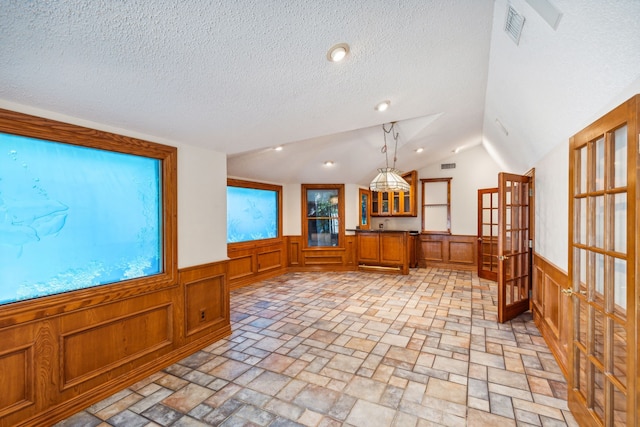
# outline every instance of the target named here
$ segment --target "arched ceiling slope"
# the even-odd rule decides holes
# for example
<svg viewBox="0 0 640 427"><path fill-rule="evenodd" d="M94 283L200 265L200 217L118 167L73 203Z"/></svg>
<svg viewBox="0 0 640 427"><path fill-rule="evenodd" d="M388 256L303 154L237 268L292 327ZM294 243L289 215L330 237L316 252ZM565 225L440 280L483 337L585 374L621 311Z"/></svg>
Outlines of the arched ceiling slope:
<svg viewBox="0 0 640 427"><path fill-rule="evenodd" d="M155 137L160 140L205 147L228 154L228 175L272 182L342 182L366 185L384 163L382 123L396 122L399 135L397 167L402 170L418 169L451 156L452 151L481 144L506 169L522 173L555 146L586 125L601 108L640 76L640 32L635 31L640 12L640 1L509 0L526 19L518 46L503 31L508 0L426 0L292 2L288 1L226 0L203 2L160 0L125 2L66 0L58 2L7 0L0 11L0 103L23 106ZM563 14L556 30L545 22L531 4L549 3ZM328 48L344 41L351 49L345 61L333 64L326 59ZM373 109L381 100L391 100L391 106L384 114ZM334 161L334 167L325 167L324 161Z"/></svg>

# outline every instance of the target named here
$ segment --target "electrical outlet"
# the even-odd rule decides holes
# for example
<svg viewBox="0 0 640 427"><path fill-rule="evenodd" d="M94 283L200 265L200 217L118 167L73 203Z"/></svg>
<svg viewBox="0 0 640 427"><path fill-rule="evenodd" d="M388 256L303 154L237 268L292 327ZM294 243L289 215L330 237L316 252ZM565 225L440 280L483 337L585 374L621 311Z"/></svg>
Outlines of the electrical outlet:
<svg viewBox="0 0 640 427"><path fill-rule="evenodd" d="M204 321L206 318L205 310L203 309L204 310L200 310L200 321Z"/></svg>

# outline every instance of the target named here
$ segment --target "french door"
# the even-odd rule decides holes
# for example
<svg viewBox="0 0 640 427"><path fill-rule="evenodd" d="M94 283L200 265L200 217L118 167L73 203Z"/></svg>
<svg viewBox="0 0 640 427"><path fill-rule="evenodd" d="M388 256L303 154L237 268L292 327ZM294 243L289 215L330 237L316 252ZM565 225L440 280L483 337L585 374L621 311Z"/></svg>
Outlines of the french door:
<svg viewBox="0 0 640 427"><path fill-rule="evenodd" d="M638 243L637 181L640 164L638 160L640 96L636 96L612 111L572 137L570 141L569 206L569 287L562 292L570 296L569 390L568 395L569 406L581 425L590 426L639 426L638 409L640 405L638 391L638 316L636 271L638 267L637 247Z"/></svg>
<svg viewBox="0 0 640 427"><path fill-rule="evenodd" d="M529 309L530 281L530 211L530 177L505 173L500 173L498 191L498 322L504 323Z"/></svg>
<svg viewBox="0 0 640 427"><path fill-rule="evenodd" d="M478 277L489 280L497 281L498 269L498 188L478 189Z"/></svg>

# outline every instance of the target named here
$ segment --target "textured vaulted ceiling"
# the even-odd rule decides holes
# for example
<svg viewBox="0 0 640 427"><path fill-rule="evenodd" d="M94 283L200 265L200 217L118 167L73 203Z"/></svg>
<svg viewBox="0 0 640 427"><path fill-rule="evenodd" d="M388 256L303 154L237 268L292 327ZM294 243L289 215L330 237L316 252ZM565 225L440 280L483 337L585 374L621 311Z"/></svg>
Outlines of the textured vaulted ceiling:
<svg viewBox="0 0 640 427"><path fill-rule="evenodd" d="M514 0L510 3L527 18L519 45L514 44L503 31L507 0L334 0L312 1L250 0L187 1L159 0L118 1L78 0L43 1L3 0L0 10L0 107L31 107L171 141L208 147L227 154L229 175L275 182L337 182L366 184L384 163L382 123L397 121L400 134L397 166L404 170L416 169L450 156L455 148L483 144L503 167L522 172L555 146L585 125L607 102L640 77L640 2L636 0ZM552 29L530 5L536 3L550 3L563 14L557 30ZM325 58L328 48L337 43L348 42L352 51L343 63L331 63ZM373 110L375 103L391 99L391 108L383 114ZM336 162L332 169L322 165L327 159ZM283 144L282 152L270 149Z"/></svg>

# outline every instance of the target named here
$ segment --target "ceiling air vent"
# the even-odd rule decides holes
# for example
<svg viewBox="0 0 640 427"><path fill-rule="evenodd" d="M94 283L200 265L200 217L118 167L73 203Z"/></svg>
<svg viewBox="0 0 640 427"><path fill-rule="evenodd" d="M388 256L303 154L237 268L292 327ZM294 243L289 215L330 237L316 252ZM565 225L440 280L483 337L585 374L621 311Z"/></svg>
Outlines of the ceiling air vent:
<svg viewBox="0 0 640 427"><path fill-rule="evenodd" d="M456 163L445 163L441 164L441 169L452 169L456 168Z"/></svg>
<svg viewBox="0 0 640 427"><path fill-rule="evenodd" d="M518 45L525 20L525 17L517 12L510 4L509 4L506 16L505 25L505 31L514 42Z"/></svg>

